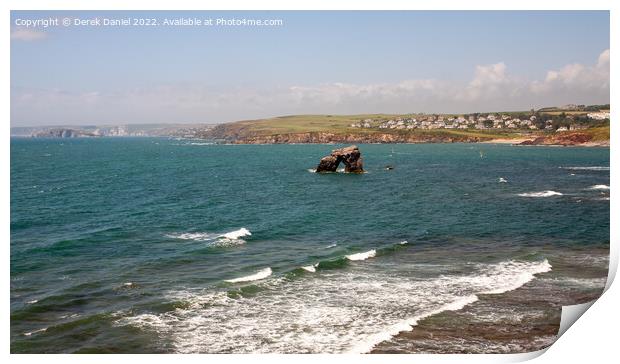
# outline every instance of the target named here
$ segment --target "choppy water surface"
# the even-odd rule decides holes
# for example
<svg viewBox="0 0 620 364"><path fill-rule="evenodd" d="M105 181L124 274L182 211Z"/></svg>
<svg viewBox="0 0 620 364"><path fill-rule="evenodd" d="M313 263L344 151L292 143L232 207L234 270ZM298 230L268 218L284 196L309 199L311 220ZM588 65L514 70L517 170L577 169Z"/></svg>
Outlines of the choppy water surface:
<svg viewBox="0 0 620 364"><path fill-rule="evenodd" d="M520 147L478 144L360 145L367 174L317 174L309 172L335 145L214 145L202 142L159 139L109 139L11 139L11 352L323 352L416 351L416 340L397 334L414 330L421 321L451 312L471 312L471 318L487 323L530 317L539 301L567 304L598 295L605 282L609 237L609 148ZM521 292L539 297L530 304L494 305L491 298L506 299ZM495 342L476 351L514 351L520 348ZM457 315L438 325L454 326L464 319ZM444 351L464 350L447 344Z"/></svg>

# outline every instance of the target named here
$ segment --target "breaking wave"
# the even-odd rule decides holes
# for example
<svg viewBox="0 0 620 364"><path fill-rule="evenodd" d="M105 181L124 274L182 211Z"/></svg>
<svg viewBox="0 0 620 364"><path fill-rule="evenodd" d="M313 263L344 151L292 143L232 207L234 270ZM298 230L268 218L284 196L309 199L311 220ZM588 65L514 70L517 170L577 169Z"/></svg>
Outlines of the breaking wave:
<svg viewBox="0 0 620 364"><path fill-rule="evenodd" d="M347 255L346 256L347 259L353 261L360 261L368 259L376 256L376 250L371 250L366 252Z"/></svg>
<svg viewBox="0 0 620 364"><path fill-rule="evenodd" d="M145 330L151 330L170 338L174 351L184 353L363 353L371 351L375 346L401 332L413 330L421 319L446 311L457 310L477 301L480 294L496 294L516 289L534 279L536 274L550 271L552 267L546 259L542 261L522 261L510 260L497 263L473 265L470 272L428 277L424 279L407 279L396 271L370 269L368 265L353 265L347 270L326 270L319 273L302 275L299 279L276 279L263 281L247 287L251 294L231 295L225 292L211 290L171 292L168 300L184 303L171 311L157 314L149 312L128 315L115 321L115 325L129 325ZM271 275L271 269L267 268L253 275L236 279L236 282L257 280Z"/></svg>
<svg viewBox="0 0 620 364"><path fill-rule="evenodd" d="M251 232L245 228L240 229L222 234L218 234L206 232L198 232L174 234L168 234L167 237L175 239L190 240L210 243L211 246L231 246L244 244L245 240L241 239L242 237L251 236Z"/></svg>
<svg viewBox="0 0 620 364"><path fill-rule="evenodd" d="M518 194L518 196L525 197L532 197L534 198L543 197L560 196L564 195L562 193L550 190L546 190L548 191L536 192L531 192Z"/></svg>
<svg viewBox="0 0 620 364"><path fill-rule="evenodd" d="M29 332L27 332L23 333L22 335L26 336L30 336L34 334L45 332L47 331L47 328L44 328Z"/></svg>
<svg viewBox="0 0 620 364"><path fill-rule="evenodd" d="M489 287L489 290L483 290L471 295L464 296L443 305L438 308L410 318L389 327L385 330L370 337L354 346L350 351L352 353L368 353L379 343L390 339L403 331L411 331L421 319L438 314L445 311L457 311L474 302L478 301L478 294L498 294L517 289L535 278L535 274L549 272L552 268L547 259L543 261L534 264L512 261L501 262L497 264L488 266L482 269L485 273L475 277L468 276L455 278L456 282L461 281L465 284L478 285L483 289L482 287ZM480 281L474 283L472 280Z"/></svg>
<svg viewBox="0 0 620 364"><path fill-rule="evenodd" d="M568 167L558 167L562 169L575 170L583 170L602 171L609 171L610 169L610 167L602 166L572 166Z"/></svg>
<svg viewBox="0 0 620 364"><path fill-rule="evenodd" d="M588 189L593 190L610 190L610 186L608 185L598 184L600 185L594 185L588 188Z"/></svg>
<svg viewBox="0 0 620 364"><path fill-rule="evenodd" d="M320 264L318 263L317 263L313 265L303 266L301 268L306 271L309 272L313 273L316 272L316 267Z"/></svg>
<svg viewBox="0 0 620 364"><path fill-rule="evenodd" d="M226 238L231 239L239 239L239 238L252 235L250 231L245 228L240 228L242 229L236 230L222 235L220 236Z"/></svg>
<svg viewBox="0 0 620 364"><path fill-rule="evenodd" d="M270 267L261 270L254 274L237 278L228 280L225 280L226 282L233 283L248 282L260 280L264 279L268 277L272 274L272 271Z"/></svg>

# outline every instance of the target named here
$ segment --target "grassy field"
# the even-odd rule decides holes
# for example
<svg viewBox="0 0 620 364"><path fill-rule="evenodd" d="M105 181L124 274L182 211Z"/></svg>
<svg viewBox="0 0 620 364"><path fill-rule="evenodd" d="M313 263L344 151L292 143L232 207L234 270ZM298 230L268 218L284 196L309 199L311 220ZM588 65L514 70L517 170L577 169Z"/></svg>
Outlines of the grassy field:
<svg viewBox="0 0 620 364"><path fill-rule="evenodd" d="M597 142L610 140L610 127L608 123L607 125L596 127L591 128L583 130L583 132L592 136L592 141Z"/></svg>
<svg viewBox="0 0 620 364"><path fill-rule="evenodd" d="M517 131L493 130L434 129L428 130L416 129L412 130L367 128L354 128L349 125L365 119L392 119L398 117L415 117L415 115L373 114L360 114L358 115L301 115L285 116L265 119L241 121L222 125L224 134L243 136L257 136L300 133L321 132L339 134L351 133L360 134L409 134L425 136L466 137L493 138L514 138L522 135Z"/></svg>
<svg viewBox="0 0 620 364"><path fill-rule="evenodd" d="M291 136L297 136L308 133L322 133L331 134L348 138L375 139L379 141L384 140L424 140L435 141L439 140L454 141L469 141L473 140L486 141L501 139L524 139L542 136L553 137L558 134L552 132L537 130L492 129L488 130L467 129L378 129L379 120L387 120L399 117L406 118L421 116L410 114L405 115L385 114L359 114L357 115L295 115L253 120L248 120L218 125L209 136L218 139L241 140L248 139L253 140L278 136L284 136L286 141ZM567 133L584 133L592 136L591 142L608 142L610 135L609 123L586 129ZM372 119L373 128L354 128L350 125L366 119ZM329 140L329 136L324 137ZM304 137L300 137L302 141Z"/></svg>
<svg viewBox="0 0 620 364"><path fill-rule="evenodd" d="M380 114L366 115L362 114L360 115L301 115L285 116L265 119L242 121L231 124L231 127L237 126L246 131L253 132L263 135L297 133L310 132L349 132L354 129L357 133L364 130L350 127L351 124L367 118L376 119L382 118L389 119L405 115L396 115Z"/></svg>
<svg viewBox="0 0 620 364"><path fill-rule="evenodd" d="M545 112L541 112L541 114L551 115L554 116L564 114L568 116L571 115L576 115L580 116L582 115L586 115L589 113L591 113L591 111L543 111Z"/></svg>

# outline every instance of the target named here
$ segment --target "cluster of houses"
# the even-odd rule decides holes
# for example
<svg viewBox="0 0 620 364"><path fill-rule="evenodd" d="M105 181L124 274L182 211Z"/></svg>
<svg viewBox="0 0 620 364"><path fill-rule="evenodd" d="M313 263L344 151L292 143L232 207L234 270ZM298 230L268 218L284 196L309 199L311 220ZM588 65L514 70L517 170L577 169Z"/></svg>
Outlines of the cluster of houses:
<svg viewBox="0 0 620 364"><path fill-rule="evenodd" d="M599 112L588 113L587 116L588 118L596 120L601 120L610 119L610 112L606 111L608 112L599 111Z"/></svg>
<svg viewBox="0 0 620 364"><path fill-rule="evenodd" d="M368 119L363 120L358 123L354 123L349 126L355 128L403 129L467 129L471 128L478 129L501 129L505 128L514 129L538 129L536 122L536 116L531 116L525 119L521 119L505 115L501 115L488 114L490 115L477 117L473 115L465 116L452 117L429 115L416 118L398 118L386 120ZM547 125L551 130L551 120Z"/></svg>
<svg viewBox="0 0 620 364"><path fill-rule="evenodd" d="M533 115L525 117L516 117L504 114L490 114L486 115L443 116L439 115L425 115L414 117L399 117L391 119L365 119L350 125L353 128L405 129L478 129L482 130L491 129L505 129L550 130L563 131L584 129L588 126L580 124L571 124L570 126L554 127L553 120L537 121L537 116ZM590 118L596 120L603 120L609 118L609 112L597 112L586 115Z"/></svg>

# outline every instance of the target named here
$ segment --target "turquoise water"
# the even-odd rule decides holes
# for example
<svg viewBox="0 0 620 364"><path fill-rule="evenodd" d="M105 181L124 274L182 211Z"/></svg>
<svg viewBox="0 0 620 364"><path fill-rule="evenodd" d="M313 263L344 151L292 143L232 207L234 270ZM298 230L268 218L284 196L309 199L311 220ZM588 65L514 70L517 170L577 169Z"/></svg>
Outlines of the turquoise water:
<svg viewBox="0 0 620 364"><path fill-rule="evenodd" d="M201 141L144 138L104 138L100 139L11 139L11 352L365 352L403 330L410 330L420 318L472 304L482 294L502 294L535 280L549 279L560 290L577 281L576 292L600 289L605 279L580 276L577 268L566 274L557 269L559 256L572 255L576 264L606 265L609 240L609 148L566 148L471 144L360 145L367 174L312 174L319 160L337 145L215 145Z"/></svg>

